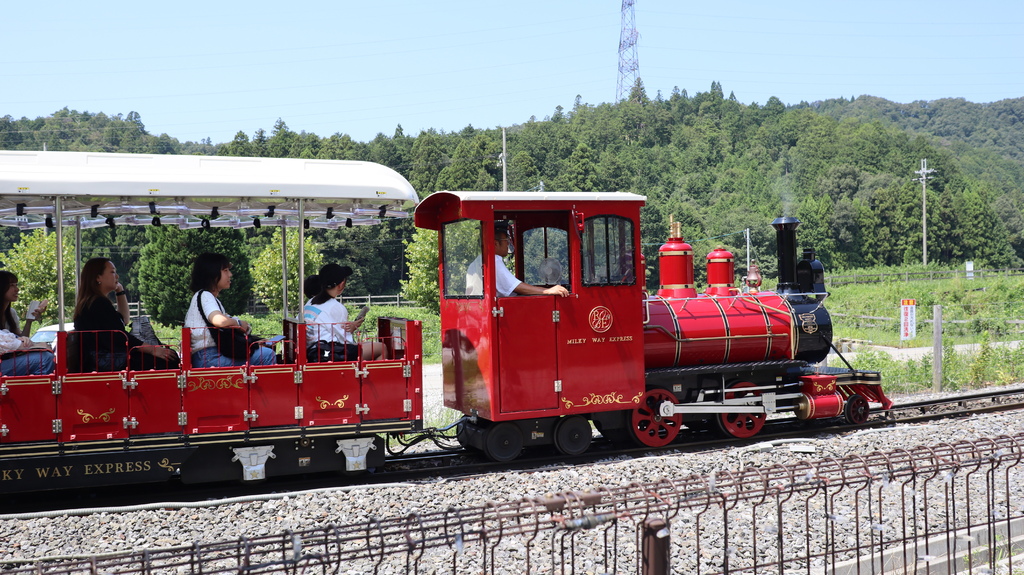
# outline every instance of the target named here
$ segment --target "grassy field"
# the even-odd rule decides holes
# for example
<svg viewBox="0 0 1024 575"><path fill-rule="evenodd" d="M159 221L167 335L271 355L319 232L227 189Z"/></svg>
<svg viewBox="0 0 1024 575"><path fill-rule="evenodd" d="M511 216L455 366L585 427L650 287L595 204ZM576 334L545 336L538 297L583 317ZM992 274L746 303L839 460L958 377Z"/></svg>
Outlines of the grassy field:
<svg viewBox="0 0 1024 575"><path fill-rule="evenodd" d="M832 314L836 337L870 341L878 345L897 347L927 347L932 345L932 328L933 306L942 305L943 340L955 344L1013 340L1024 338L1024 277L1012 276L970 280L960 278L947 280L906 282L898 281L829 287L830 295L825 303ZM917 338L901 343L899 329L899 312L902 299L915 299L917 303Z"/></svg>
<svg viewBox="0 0 1024 575"><path fill-rule="evenodd" d="M879 346L904 348L933 346L933 306L942 305L943 390L964 390L1024 381L1024 349L1000 346L997 342L1024 340L1024 278L1016 276L967 280L963 278L933 281L896 281L831 287L826 304L833 318L835 341L847 339ZM932 389L933 356L929 353L919 360L898 361L885 351L863 351L869 347L861 346L854 367L882 372L887 389L896 392L913 392ZM915 299L917 303L917 338L906 341L900 341L899 312L902 299ZM977 351L957 350L956 345L975 344Z"/></svg>

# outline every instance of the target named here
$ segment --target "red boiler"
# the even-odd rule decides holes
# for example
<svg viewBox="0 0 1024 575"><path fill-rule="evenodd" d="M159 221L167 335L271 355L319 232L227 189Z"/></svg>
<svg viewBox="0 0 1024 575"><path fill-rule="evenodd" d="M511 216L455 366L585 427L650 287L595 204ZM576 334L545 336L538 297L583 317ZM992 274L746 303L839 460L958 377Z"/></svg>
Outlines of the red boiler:
<svg viewBox="0 0 1024 575"><path fill-rule="evenodd" d="M693 298L672 299L656 296L645 301L648 317L644 327L645 359L647 369L656 368L794 359L794 352L792 312L784 298L772 292L728 296L700 296Z"/></svg>

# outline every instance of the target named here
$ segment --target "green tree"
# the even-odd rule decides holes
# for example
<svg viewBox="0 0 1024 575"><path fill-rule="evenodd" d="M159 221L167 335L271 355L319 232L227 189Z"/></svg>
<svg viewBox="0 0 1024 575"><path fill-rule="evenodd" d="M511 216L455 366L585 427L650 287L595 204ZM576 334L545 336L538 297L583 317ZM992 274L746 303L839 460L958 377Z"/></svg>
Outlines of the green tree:
<svg viewBox="0 0 1024 575"><path fill-rule="evenodd" d="M451 163L440 171L436 183L437 188L443 190L496 190L499 179L495 176L498 171L497 160L501 150L499 143L483 134L477 134L471 138L461 141L453 154Z"/></svg>
<svg viewBox="0 0 1024 575"><path fill-rule="evenodd" d="M18 314L23 317L30 301L48 299L50 303L43 315L42 321L35 323L36 327L56 321L58 316L58 305L56 273L56 234L43 228L21 235L20 241L9 251L0 258L3 267L18 276L20 290ZM65 234L63 249L63 269L65 296L66 321L71 321L76 287L75 282L74 238Z"/></svg>
<svg viewBox="0 0 1024 575"><path fill-rule="evenodd" d="M253 281L243 235L239 230L227 228L217 228L184 231L172 226L146 227L146 243L143 247L138 266L138 289L142 300L151 316L160 323L178 325L183 323L192 293L189 288L193 261L197 255L204 252L221 253L231 262L233 275L231 288L221 293L220 299L230 315L244 312L251 296Z"/></svg>
<svg viewBox="0 0 1024 575"><path fill-rule="evenodd" d="M283 310L282 287L282 279L281 232L279 228L274 230L271 240L255 260L252 267L253 284L253 295L275 312L280 314ZM287 269L289 274L288 291L291 311L297 309L296 302L302 302L306 300L302 292L302 284L298 275L298 229L289 229L287 233L288 247L288 260ZM304 240L305 276L309 276L317 272L324 262L321 245L307 234Z"/></svg>
<svg viewBox="0 0 1024 575"><path fill-rule="evenodd" d="M444 152L441 139L434 131L423 131L415 140L411 149L411 165L409 171L408 179L421 198L437 190L437 183L438 175L448 162L447 156Z"/></svg>
<svg viewBox="0 0 1024 575"><path fill-rule="evenodd" d="M409 268L408 279L402 281L402 293L404 298L418 303L436 313L440 313L438 270L439 263L438 254L438 233L433 230L418 228L411 241L407 243L406 254Z"/></svg>

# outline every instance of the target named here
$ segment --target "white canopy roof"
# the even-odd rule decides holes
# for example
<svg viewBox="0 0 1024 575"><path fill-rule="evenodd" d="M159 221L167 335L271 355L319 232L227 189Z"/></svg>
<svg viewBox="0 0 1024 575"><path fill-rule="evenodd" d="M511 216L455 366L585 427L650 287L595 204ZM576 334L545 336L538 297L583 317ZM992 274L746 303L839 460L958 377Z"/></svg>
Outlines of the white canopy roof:
<svg viewBox="0 0 1024 575"><path fill-rule="evenodd" d="M78 152L36 152L0 151L0 224L36 228L46 216L56 215L56 198L60 198L62 217L82 216L84 227L91 227L93 220L131 224L149 224L154 216L184 227L198 227L201 217L214 226L249 227L255 218L269 218L268 224L298 225L299 211L317 227L334 227L338 225L375 223L384 217L406 217L419 198L409 182L394 170L371 162L299 159L125 154Z"/></svg>

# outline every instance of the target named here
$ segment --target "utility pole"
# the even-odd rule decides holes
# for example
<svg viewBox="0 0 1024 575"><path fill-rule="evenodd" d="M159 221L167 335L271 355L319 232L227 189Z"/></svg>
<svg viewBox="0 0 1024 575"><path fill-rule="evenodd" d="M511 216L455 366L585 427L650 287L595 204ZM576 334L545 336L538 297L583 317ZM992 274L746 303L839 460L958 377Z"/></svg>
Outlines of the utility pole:
<svg viewBox="0 0 1024 575"><path fill-rule="evenodd" d="M924 265L927 265L927 247L926 210L926 201L927 181L930 173L934 172L937 170L927 168L927 159L921 159L921 169L913 172L920 175L913 181L920 181L922 185L922 230L923 234L922 241L922 245L923 255L922 260Z"/></svg>
<svg viewBox="0 0 1024 575"><path fill-rule="evenodd" d="M621 27L618 51L619 56L617 96L617 101L621 101L628 97L638 77L639 68L636 45L639 35L635 25L634 5L636 0L623 0L621 7Z"/></svg>
<svg viewBox="0 0 1024 575"><path fill-rule="evenodd" d="M502 176L502 192L508 192L507 183L507 155L506 134L506 130L503 126L502 131L502 152L501 156Z"/></svg>

